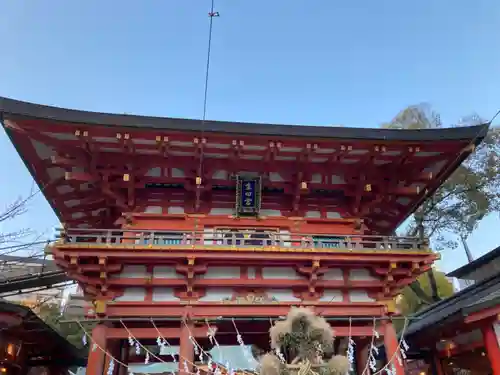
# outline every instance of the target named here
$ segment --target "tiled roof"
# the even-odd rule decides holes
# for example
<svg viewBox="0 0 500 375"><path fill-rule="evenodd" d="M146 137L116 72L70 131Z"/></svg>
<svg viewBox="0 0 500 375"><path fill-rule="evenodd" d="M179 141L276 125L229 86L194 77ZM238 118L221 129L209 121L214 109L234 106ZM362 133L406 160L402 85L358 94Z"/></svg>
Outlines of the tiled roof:
<svg viewBox="0 0 500 375"><path fill-rule="evenodd" d="M69 342L51 327L39 318L32 310L27 307L15 304L4 300L0 300L0 312L5 313L17 314L22 320L22 324L9 326L2 328L5 333L13 337L17 337L23 339L23 350L25 350L27 356L26 361L34 360L42 358L48 359L51 364L57 364L63 367L68 367L77 365L82 366L86 364L86 360L85 351L78 349Z"/></svg>
<svg viewBox="0 0 500 375"><path fill-rule="evenodd" d="M448 277L453 277L460 278L464 275L468 274L474 270L492 261L497 258L500 258L500 246L489 252L467 264L447 274Z"/></svg>
<svg viewBox="0 0 500 375"><path fill-rule="evenodd" d="M470 304L464 308L464 312L467 313L471 313L487 308L496 304L499 304L500 296L500 287L499 285L499 289Z"/></svg>
<svg viewBox="0 0 500 375"><path fill-rule="evenodd" d="M452 319L457 317L458 314L465 315L482 309L488 307L488 303L496 303L497 299L500 299L500 273L481 282L471 286L461 291L446 299L432 305L414 315L412 322L406 331L405 335L410 336L415 334L423 329L433 325L439 323L448 318Z"/></svg>
<svg viewBox="0 0 500 375"><path fill-rule="evenodd" d="M298 137L312 137L346 139L366 139L412 141L430 141L439 139L454 140L472 139L478 145L486 135L490 124L484 124L476 126L435 129L403 130L397 129L369 128L354 128L326 126L310 126L263 124L219 121L206 121L190 119L152 117L118 114L100 113L60 108L41 105L0 97L0 117L9 118L13 116L47 119L69 123L108 126L118 126L198 132L205 128L210 132L217 132L268 135L284 135Z"/></svg>

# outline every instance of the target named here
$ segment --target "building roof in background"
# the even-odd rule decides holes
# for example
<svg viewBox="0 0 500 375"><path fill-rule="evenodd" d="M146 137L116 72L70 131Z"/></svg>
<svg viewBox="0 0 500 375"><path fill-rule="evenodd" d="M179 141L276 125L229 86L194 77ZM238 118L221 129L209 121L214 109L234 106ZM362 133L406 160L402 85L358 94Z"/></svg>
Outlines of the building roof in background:
<svg viewBox="0 0 500 375"><path fill-rule="evenodd" d="M56 265L53 261L42 256L20 256L4 255L0 255L0 265L8 263L13 264L17 264L25 266L38 266L48 268L57 269Z"/></svg>
<svg viewBox="0 0 500 375"><path fill-rule="evenodd" d="M53 364L65 367L86 365L86 357L84 351L78 349L70 343L57 332L37 316L32 310L27 307L8 302L4 300L0 300L0 314L4 313L14 315L21 319L20 324L3 326L6 322L1 322L3 335L8 335L22 341L23 343L23 350L27 350L27 364L31 366L42 365L46 366Z"/></svg>
<svg viewBox="0 0 500 375"><path fill-rule="evenodd" d="M0 271L2 275L0 282L0 297L6 297L17 293L21 290L25 290L35 288L40 288L62 283L69 281L68 277L52 260L42 257L26 256L28 257L5 255L0 255ZM35 293L38 289L33 291Z"/></svg>
<svg viewBox="0 0 500 375"><path fill-rule="evenodd" d="M27 275L5 279L0 282L0 296L5 297L15 294L20 294L19 291L30 290L27 292L34 292L45 289L52 286L72 282L72 280L62 271L51 271L33 275Z"/></svg>
<svg viewBox="0 0 500 375"><path fill-rule="evenodd" d="M473 271L487 264L500 257L500 246L480 257L469 263L447 274L448 277L452 277L461 278L469 274Z"/></svg>
<svg viewBox="0 0 500 375"><path fill-rule="evenodd" d="M20 256L4 255L0 255L0 262L16 262L33 264L40 265L45 265L53 263L53 261L45 258L46 257L40 256Z"/></svg>
<svg viewBox="0 0 500 375"><path fill-rule="evenodd" d="M495 306L500 305L500 285L498 285L497 290L471 303L465 307L463 309L464 314L467 315Z"/></svg>
<svg viewBox="0 0 500 375"><path fill-rule="evenodd" d="M494 305L500 303L500 273L462 290L450 297L434 304L414 315L414 319L405 332L405 336L412 336L431 326L455 320Z"/></svg>

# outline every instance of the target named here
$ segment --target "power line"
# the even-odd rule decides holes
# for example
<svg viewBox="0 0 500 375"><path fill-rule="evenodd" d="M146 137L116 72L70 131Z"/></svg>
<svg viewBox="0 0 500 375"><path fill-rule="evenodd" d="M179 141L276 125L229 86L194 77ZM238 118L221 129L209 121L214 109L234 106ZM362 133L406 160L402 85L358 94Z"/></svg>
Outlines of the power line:
<svg viewBox="0 0 500 375"><path fill-rule="evenodd" d="M204 91L204 98L203 111L202 124L205 122L206 118L207 105L208 93L208 87L210 67L211 49L213 29L213 17L220 17L219 12L214 12L214 0L211 0L211 9L209 15L210 20L209 24L208 41L207 57L206 64L205 80ZM202 132L204 129L202 126Z"/></svg>
<svg viewBox="0 0 500 375"><path fill-rule="evenodd" d="M48 240L43 240L39 241L29 242L25 243L16 245L12 245L1 247L0 246L0 250L15 250L13 251L7 251L3 253L0 253L0 255L7 255L11 253L19 251L34 245L44 244L48 244L52 241Z"/></svg>
<svg viewBox="0 0 500 375"><path fill-rule="evenodd" d="M214 0L211 0L211 9L209 13L209 21L208 42L206 63L205 76L204 88L203 109L202 119L201 126L201 138L200 136L201 148L200 161L198 173L198 177L202 178L203 172L204 147L203 143L205 127L207 108L208 98L209 76L210 71L211 49L212 44L213 24L213 17L220 17L219 12L214 11Z"/></svg>

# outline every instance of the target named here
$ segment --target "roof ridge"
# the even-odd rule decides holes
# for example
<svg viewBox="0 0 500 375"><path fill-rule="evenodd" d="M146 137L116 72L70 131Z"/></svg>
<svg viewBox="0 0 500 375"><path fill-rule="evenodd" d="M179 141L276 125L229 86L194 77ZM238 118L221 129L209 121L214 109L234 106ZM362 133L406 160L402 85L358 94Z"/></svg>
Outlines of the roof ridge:
<svg viewBox="0 0 500 375"><path fill-rule="evenodd" d="M312 138L353 139L368 139L384 141L422 141L435 140L438 135L441 140L456 140L479 139L478 144L488 131L489 123L474 126L433 129L391 129L376 127L369 128L322 125L277 124L233 121L226 121L206 120L205 123L211 125L208 132L213 133L221 132L226 133L271 136L280 136ZM194 119L122 114L114 113L95 112L42 105L8 98L0 97L0 114L4 117L28 117L62 122L75 125L80 124L116 127L143 128L196 132L202 129L203 121L199 119Z"/></svg>

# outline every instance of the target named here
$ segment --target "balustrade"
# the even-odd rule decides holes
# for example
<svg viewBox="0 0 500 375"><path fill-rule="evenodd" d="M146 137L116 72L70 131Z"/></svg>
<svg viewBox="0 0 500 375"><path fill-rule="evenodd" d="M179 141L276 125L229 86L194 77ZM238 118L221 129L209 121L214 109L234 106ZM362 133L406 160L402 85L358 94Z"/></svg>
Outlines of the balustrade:
<svg viewBox="0 0 500 375"><path fill-rule="evenodd" d="M196 248L229 247L240 248L275 247L301 249L316 249L320 251L325 251L337 249L362 250L427 250L429 241L413 237L365 235L331 235L304 233L288 233L257 231L233 231L229 230L212 232L190 231L169 231L137 230L129 229L121 231L112 229L81 229L71 228L65 230L61 230L60 241L67 244L105 244L111 246L134 245L149 245L153 247L180 247L189 245Z"/></svg>

